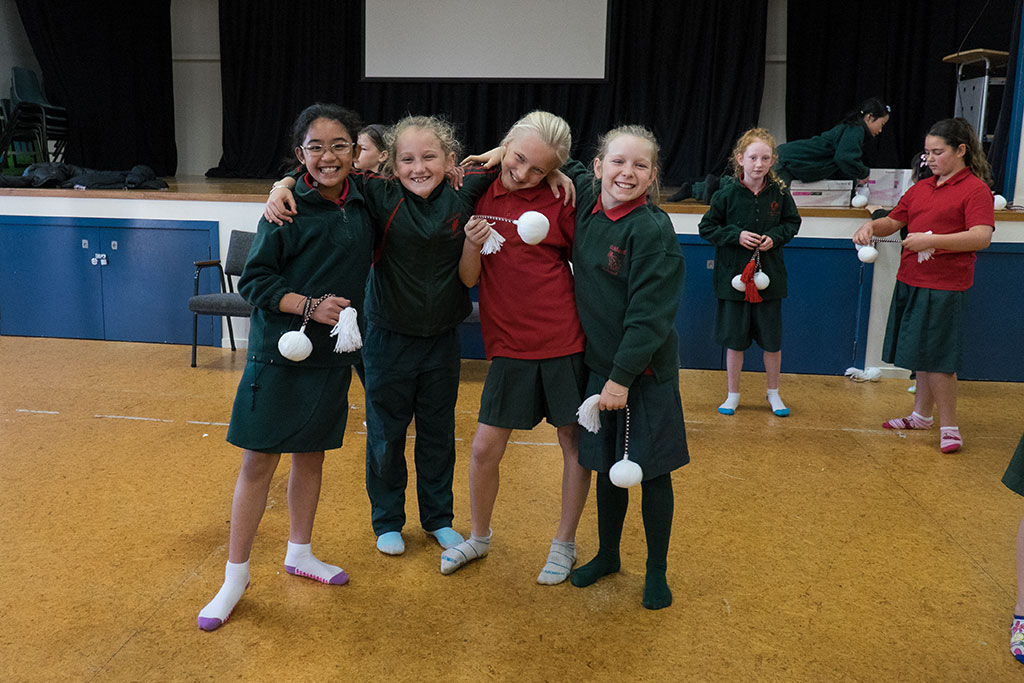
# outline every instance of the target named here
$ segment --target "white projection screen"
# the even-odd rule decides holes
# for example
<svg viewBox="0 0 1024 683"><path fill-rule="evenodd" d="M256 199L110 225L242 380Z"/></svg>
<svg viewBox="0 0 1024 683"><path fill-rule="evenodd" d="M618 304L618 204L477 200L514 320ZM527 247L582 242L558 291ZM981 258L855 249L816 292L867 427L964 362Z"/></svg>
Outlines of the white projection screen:
<svg viewBox="0 0 1024 683"><path fill-rule="evenodd" d="M364 78L368 80L469 80L592 81L606 79L608 0L364 0Z"/></svg>

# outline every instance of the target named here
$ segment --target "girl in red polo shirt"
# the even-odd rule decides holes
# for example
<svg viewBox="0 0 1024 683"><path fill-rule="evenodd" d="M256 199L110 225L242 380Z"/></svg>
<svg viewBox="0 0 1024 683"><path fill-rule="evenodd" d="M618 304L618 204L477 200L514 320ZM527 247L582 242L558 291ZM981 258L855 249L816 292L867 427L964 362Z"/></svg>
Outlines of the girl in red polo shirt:
<svg viewBox="0 0 1024 683"><path fill-rule="evenodd" d="M885 421L883 428L902 430L931 429L933 407L938 409L940 421L940 450L947 454L961 449L963 441L956 420L956 374L961 364L963 352L962 318L966 291L972 285L976 252L989 246L994 228L991 169L973 127L961 117L935 123L925 138L925 158L933 176L913 184L889 215L863 224L853 237L855 244L868 245L873 237L892 235L906 225L908 229L895 286L883 350L883 361L917 371L917 384L914 409L910 415Z"/></svg>

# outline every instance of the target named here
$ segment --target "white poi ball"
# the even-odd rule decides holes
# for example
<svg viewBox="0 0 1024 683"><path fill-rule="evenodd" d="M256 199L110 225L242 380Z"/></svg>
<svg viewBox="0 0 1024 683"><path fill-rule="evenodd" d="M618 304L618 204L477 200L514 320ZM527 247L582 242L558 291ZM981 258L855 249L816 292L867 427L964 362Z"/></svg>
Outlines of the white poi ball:
<svg viewBox="0 0 1024 683"><path fill-rule="evenodd" d="M754 273L753 279L756 289L760 290L764 290L768 287L770 283L770 279L768 275L762 271L758 271Z"/></svg>
<svg viewBox="0 0 1024 683"><path fill-rule="evenodd" d="M307 358L312 352L312 344L310 340L303 332L294 330L286 333L281 336L278 343L279 352L287 359L298 362Z"/></svg>
<svg viewBox="0 0 1024 683"><path fill-rule="evenodd" d="M1007 202L1006 198L999 194L994 194L994 210L1002 210L1006 208Z"/></svg>
<svg viewBox="0 0 1024 683"><path fill-rule="evenodd" d="M851 200L851 205L856 208L862 208L866 206L868 202L868 197L859 194L854 196Z"/></svg>
<svg viewBox="0 0 1024 683"><path fill-rule="evenodd" d="M518 234L524 242L531 245L535 245L539 243L547 236L550 225L547 217L542 213L535 211L527 211L516 221Z"/></svg>
<svg viewBox="0 0 1024 683"><path fill-rule="evenodd" d="M878 250L874 246L866 245L858 245L858 250L857 255L860 261L864 263L872 263L878 258Z"/></svg>
<svg viewBox="0 0 1024 683"><path fill-rule="evenodd" d="M636 463L627 459L623 459L615 463L611 468L609 472L609 477L612 483L621 488L628 488L641 482L643 476L641 467Z"/></svg>
<svg viewBox="0 0 1024 683"><path fill-rule="evenodd" d="M745 283L742 282L742 274L737 274L731 281L732 287L736 290L741 292L745 291L746 287Z"/></svg>

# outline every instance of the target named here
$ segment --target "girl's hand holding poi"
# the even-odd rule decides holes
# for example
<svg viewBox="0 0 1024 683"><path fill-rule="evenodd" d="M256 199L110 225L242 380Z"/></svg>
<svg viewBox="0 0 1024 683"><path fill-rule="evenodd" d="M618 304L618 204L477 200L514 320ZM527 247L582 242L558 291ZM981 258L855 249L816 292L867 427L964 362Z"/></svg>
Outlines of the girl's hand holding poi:
<svg viewBox="0 0 1024 683"><path fill-rule="evenodd" d="M571 179L567 176L559 169L555 169L545 177L555 197L561 197L560 190L564 190L565 194L563 205L567 206L571 203L575 207L575 186Z"/></svg>
<svg viewBox="0 0 1024 683"><path fill-rule="evenodd" d="M902 242L903 247L915 252L920 252L936 248L935 242L933 234L921 232L910 232Z"/></svg>
<svg viewBox="0 0 1024 683"><path fill-rule="evenodd" d="M291 190L284 186L279 185L272 190L270 194L264 209L264 216L268 221L280 226L285 222L292 223L292 216L298 215L293 194Z"/></svg>
<svg viewBox="0 0 1024 683"><path fill-rule="evenodd" d="M327 299L320 304L311 314L311 319L317 322L332 326L337 324L342 311L351 305L351 301L343 297L339 297L335 296Z"/></svg>
<svg viewBox="0 0 1024 683"><path fill-rule="evenodd" d="M600 410L619 410L625 408L627 404L628 394L628 388L608 379L602 389L598 405Z"/></svg>
<svg viewBox="0 0 1024 683"><path fill-rule="evenodd" d="M773 248L774 243L771 237L767 235L762 236L760 245L758 247L759 251L765 252Z"/></svg>
<svg viewBox="0 0 1024 683"><path fill-rule="evenodd" d="M487 220L478 216L472 216L467 223L465 228L466 238L469 242L479 249L485 242L492 229Z"/></svg>
<svg viewBox="0 0 1024 683"><path fill-rule="evenodd" d="M758 248L761 244L763 239L761 235L744 229L740 234L739 239L739 244L745 248L752 251Z"/></svg>
<svg viewBox="0 0 1024 683"><path fill-rule="evenodd" d="M499 146L479 155L472 155L467 157L461 162L461 166L466 166L481 165L485 168L492 168L500 163L504 153L504 146Z"/></svg>
<svg viewBox="0 0 1024 683"><path fill-rule="evenodd" d="M870 246L874 235L872 225L872 221L868 221L861 226L855 233L852 239L854 243L864 246Z"/></svg>

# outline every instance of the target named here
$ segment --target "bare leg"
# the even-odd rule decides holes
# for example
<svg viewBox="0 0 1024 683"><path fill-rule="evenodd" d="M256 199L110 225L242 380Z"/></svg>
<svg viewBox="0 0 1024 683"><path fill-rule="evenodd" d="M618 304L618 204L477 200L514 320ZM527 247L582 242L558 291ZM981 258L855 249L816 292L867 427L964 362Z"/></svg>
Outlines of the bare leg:
<svg viewBox="0 0 1024 683"><path fill-rule="evenodd" d="M744 352L740 350L730 349L726 348L726 360L728 384L728 393L740 393L740 378L743 364Z"/></svg>
<svg viewBox="0 0 1024 683"><path fill-rule="evenodd" d="M935 406L935 398L932 377L936 373L917 371L917 390L915 394L914 411L923 417L933 417L933 413Z"/></svg>
<svg viewBox="0 0 1024 683"><path fill-rule="evenodd" d="M471 513L472 517L472 533L480 538L489 537L491 519L499 487L499 465L505 451L512 430L479 423L473 442L469 468Z"/></svg>
<svg viewBox="0 0 1024 683"><path fill-rule="evenodd" d="M781 350L774 352L764 352L763 356L766 378L766 389L779 389L779 382L781 366Z"/></svg>
<svg viewBox="0 0 1024 683"><path fill-rule="evenodd" d="M259 523L263 515L271 482L280 458L280 454L270 454L257 452L246 449L243 453L242 463L235 489L232 504L228 561L234 563L243 563L248 561Z"/></svg>
<svg viewBox="0 0 1024 683"><path fill-rule="evenodd" d="M939 419L938 424L942 426L957 426L957 377L955 373L945 373L929 372L929 388L935 403Z"/></svg>
<svg viewBox="0 0 1024 683"><path fill-rule="evenodd" d="M297 453L292 454L292 463L288 486L288 505L290 517L289 542L308 545L311 541L311 533L318 504L321 487L324 451Z"/></svg>
<svg viewBox="0 0 1024 683"><path fill-rule="evenodd" d="M578 428L575 423L557 428L558 439L563 455L563 466L561 490L561 511L559 525L554 539L563 542L574 542L576 532L589 491L592 472L580 466L578 459Z"/></svg>

